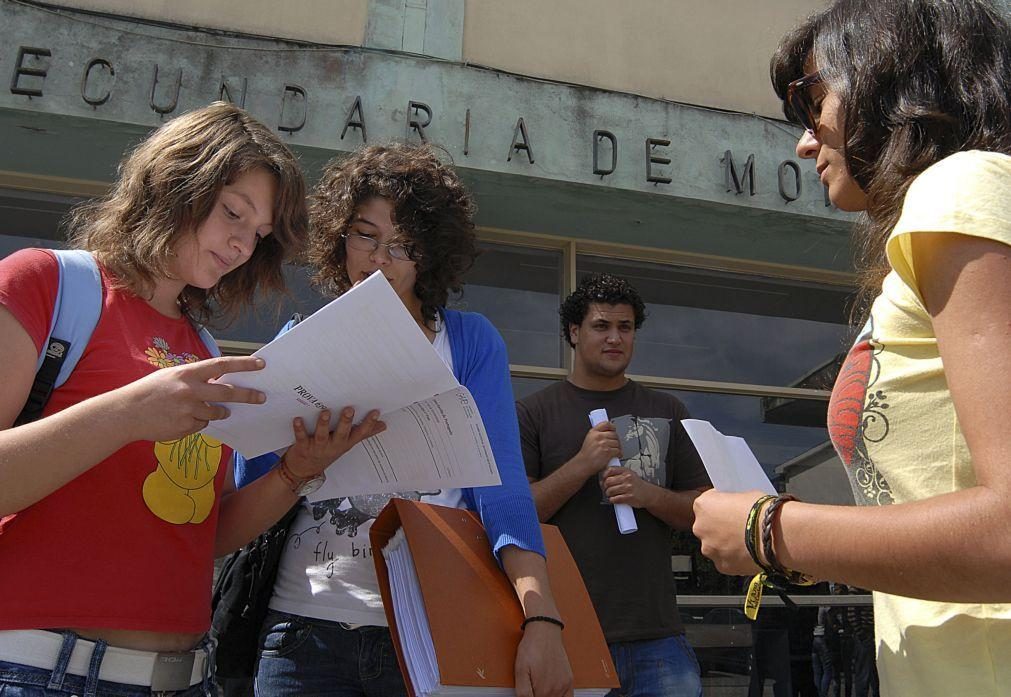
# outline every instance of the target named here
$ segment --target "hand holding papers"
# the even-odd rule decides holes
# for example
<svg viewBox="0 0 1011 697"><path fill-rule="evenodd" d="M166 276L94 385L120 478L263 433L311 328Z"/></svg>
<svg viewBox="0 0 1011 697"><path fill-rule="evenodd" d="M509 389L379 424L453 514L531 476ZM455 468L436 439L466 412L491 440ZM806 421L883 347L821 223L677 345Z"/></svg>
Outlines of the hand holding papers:
<svg viewBox="0 0 1011 697"><path fill-rule="evenodd" d="M292 419L301 416L306 424L315 424L318 411L352 406L359 417L376 408L388 430L355 446L330 469L328 483L314 494L314 500L361 494L491 485L500 482L484 426L472 396L456 380L382 274L378 272L256 352L267 363L263 371L222 376L221 381L261 390L267 397L265 405L233 405L229 418L211 423L204 432L249 457L285 448L293 442Z"/></svg>
<svg viewBox="0 0 1011 697"><path fill-rule="evenodd" d="M716 490L730 493L756 490L775 495L777 492L746 442L740 437L726 436L718 431L708 421L684 418L681 422L690 436Z"/></svg>
<svg viewBox="0 0 1011 697"><path fill-rule="evenodd" d="M629 504L613 504L614 511L619 531L622 534L629 534L637 531L638 529L633 509ZM589 412L589 419L592 426L596 426L601 423L608 421L608 417L606 409L597 409ZM620 466L620 461L616 458L612 458L608 464L611 467L615 467Z"/></svg>

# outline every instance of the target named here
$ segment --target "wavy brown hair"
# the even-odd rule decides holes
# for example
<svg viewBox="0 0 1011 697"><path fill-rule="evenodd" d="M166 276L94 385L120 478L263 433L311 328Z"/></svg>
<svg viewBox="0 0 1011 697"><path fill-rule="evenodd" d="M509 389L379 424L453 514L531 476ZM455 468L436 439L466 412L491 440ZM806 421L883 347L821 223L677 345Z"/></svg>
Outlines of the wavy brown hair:
<svg viewBox="0 0 1011 697"><path fill-rule="evenodd" d="M423 319L431 326L439 309L447 303L450 292L461 294L464 274L471 268L477 255L473 218L476 210L471 196L451 166L443 161L432 146L401 143L363 147L344 159L330 161L325 168L321 179L310 196L311 233L307 256L309 262L315 269L314 282L325 294L340 295L351 287L346 268L346 248L342 235L348 231L358 207L373 197L388 199L393 205L394 224L400 236L410 242L418 275L413 291L421 301Z"/></svg>
<svg viewBox="0 0 1011 697"><path fill-rule="evenodd" d="M974 149L1011 154L1011 99L1007 83L1011 74L1011 27L1001 12L986 0L838 0L832 6L808 19L782 40L771 62L771 79L789 120L800 123L785 100L787 85L813 66L822 72L829 88L841 97L844 129L844 156L851 175L867 195L867 218L859 225L856 237L856 265L861 277L861 291L854 315L865 315L889 268L884 249L889 233L900 217L904 197L913 179L931 165L956 152Z"/></svg>
<svg viewBox="0 0 1011 697"><path fill-rule="evenodd" d="M285 286L281 263L301 251L307 237L308 225L304 180L293 154L271 131L236 106L219 101L166 122L141 143L120 163L118 179L106 196L76 208L69 217L69 237L71 246L90 250L122 286L142 297L149 297L157 280L170 276L168 269L175 245L183 236L193 235L210 214L222 187L258 166L274 174L277 184L273 232L258 243L248 261L226 275L210 290L186 286L179 299L185 313L202 324L211 319L213 302L225 318L233 318L239 310L251 304L258 290L284 292Z"/></svg>

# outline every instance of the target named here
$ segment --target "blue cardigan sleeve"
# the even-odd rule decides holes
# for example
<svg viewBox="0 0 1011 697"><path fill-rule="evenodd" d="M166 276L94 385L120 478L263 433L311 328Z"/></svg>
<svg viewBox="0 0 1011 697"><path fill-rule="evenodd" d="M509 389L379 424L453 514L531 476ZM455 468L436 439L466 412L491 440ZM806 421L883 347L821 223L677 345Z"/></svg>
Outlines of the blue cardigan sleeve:
<svg viewBox="0 0 1011 697"><path fill-rule="evenodd" d="M479 514L495 554L508 544L545 555L543 540L521 453L514 397L512 391L505 342L491 323L483 315L446 310L444 314L453 356L454 372L458 380L472 393L486 429L502 482L500 486L478 487L463 490L469 507Z"/></svg>

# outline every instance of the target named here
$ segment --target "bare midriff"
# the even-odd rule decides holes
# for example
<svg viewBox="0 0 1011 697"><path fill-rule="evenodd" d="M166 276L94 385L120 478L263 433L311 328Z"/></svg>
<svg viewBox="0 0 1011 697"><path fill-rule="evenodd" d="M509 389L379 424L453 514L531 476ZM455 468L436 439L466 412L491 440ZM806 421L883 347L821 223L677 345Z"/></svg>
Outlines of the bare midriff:
<svg viewBox="0 0 1011 697"><path fill-rule="evenodd" d="M103 628L69 628L82 637L93 641L100 639L115 647L152 652L183 652L191 650L198 644L203 636L199 634L179 633L166 633L132 630L122 630Z"/></svg>

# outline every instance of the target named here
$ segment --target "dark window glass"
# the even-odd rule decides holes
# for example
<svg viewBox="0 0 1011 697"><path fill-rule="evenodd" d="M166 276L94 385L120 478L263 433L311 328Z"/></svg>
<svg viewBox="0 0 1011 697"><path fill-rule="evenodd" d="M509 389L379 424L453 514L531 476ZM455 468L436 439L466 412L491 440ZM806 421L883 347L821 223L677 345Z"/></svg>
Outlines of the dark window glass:
<svg viewBox="0 0 1011 697"><path fill-rule="evenodd" d="M3 234L0 234L0 258L3 258L21 249L30 248L43 248L54 249L65 248L66 244L62 241L44 238L27 237Z"/></svg>
<svg viewBox="0 0 1011 697"><path fill-rule="evenodd" d="M519 400L551 385L555 381L548 379L522 378L512 378L512 385L515 399Z"/></svg>
<svg viewBox="0 0 1011 697"><path fill-rule="evenodd" d="M52 248L65 246L61 223L71 206L84 199L59 195L6 189L0 188L0 219L2 226L0 237L0 254L5 256L18 249L26 247L39 247Z"/></svg>
<svg viewBox="0 0 1011 697"><path fill-rule="evenodd" d="M226 327L214 327L212 333L218 339L265 343L273 339L280 327L296 312L308 316L330 301L310 285L308 270L304 267L295 265L286 265L283 270L289 292L283 295L260 296L256 305L243 312L235 322Z"/></svg>
<svg viewBox="0 0 1011 697"><path fill-rule="evenodd" d="M558 309L563 290L562 254L558 251L489 244L481 244L482 253L467 275L463 296L449 303L455 309L481 312L494 324L505 340L511 363L559 368L562 364L562 352L559 328Z"/></svg>
<svg viewBox="0 0 1011 697"><path fill-rule="evenodd" d="M837 357L848 348L847 304L849 291L825 285L632 261L619 261L581 255L577 262L579 279L592 272L606 271L625 278L637 288L647 305L647 319L637 336L635 354L628 372L635 374L753 384L829 388L834 379Z"/></svg>

